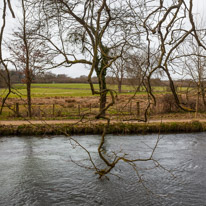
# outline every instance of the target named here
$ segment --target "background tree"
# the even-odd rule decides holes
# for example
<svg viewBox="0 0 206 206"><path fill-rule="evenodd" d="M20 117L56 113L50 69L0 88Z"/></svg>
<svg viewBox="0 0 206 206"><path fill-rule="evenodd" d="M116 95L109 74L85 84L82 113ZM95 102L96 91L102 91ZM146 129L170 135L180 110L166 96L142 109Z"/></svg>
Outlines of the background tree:
<svg viewBox="0 0 206 206"><path fill-rule="evenodd" d="M169 81L170 88L173 94L176 103L179 108L186 111L191 111L190 109L185 107L184 105L178 97L175 86L173 80L173 74L179 72L179 68L176 67L176 62L178 58L178 53L179 49L183 46L183 44L189 37L193 36L195 38L193 40L197 43L199 47L205 49L205 45L203 41L198 37L197 32L196 26L194 22L193 15L193 1L191 0L188 3L183 0L178 1L151 1L147 2L145 1L147 9L144 11L145 17L142 21L142 25L144 29L144 35L142 35L142 39L145 43L147 58L148 63L146 69L146 90L148 91L149 99L147 109L152 104L156 105L156 100L151 87L151 79L154 74L159 71L165 74ZM129 1L128 2L133 13L137 13L135 7L131 5L135 2ZM157 63L152 66L152 60L151 55L157 56Z"/></svg>
<svg viewBox="0 0 206 206"><path fill-rule="evenodd" d="M21 0L22 16L20 20L20 26L14 31L10 40L7 40L6 45L9 50L10 56L10 60L14 62L17 69L24 74L24 79L21 81L26 84L27 90L27 98L28 112L28 116L31 117L32 115L32 111L31 107L32 103L31 96L31 84L34 79L36 73L41 72L49 65L54 57L54 55L51 55L45 42L35 38L34 39L35 25L31 24L29 15L27 14L30 12L29 8L25 5L25 1Z"/></svg>
<svg viewBox="0 0 206 206"><path fill-rule="evenodd" d="M13 18L15 18L15 16L14 12L12 8L12 4L11 4L10 0L2 0L1 3L0 11L2 11L2 18L0 22L0 27L1 25L0 32L0 64L2 68L3 74L0 70L0 75L3 81L4 81L4 86L5 84L8 89L8 91L4 98L3 98L0 111L0 114L2 114L2 111L5 103L8 97L12 91L11 87L11 83L10 78L8 66L4 58L3 50L2 48L2 44L4 39L4 35L6 24L6 16L8 8L10 12L11 13ZM6 72L6 76L4 75Z"/></svg>
<svg viewBox="0 0 206 206"><path fill-rule="evenodd" d="M201 96L202 102L204 106L205 109L206 107L205 93L206 83L206 50L198 45L198 42L195 41L194 36L191 36L191 37L187 39L188 40L184 42L183 46L179 51L178 56L179 58L177 62L179 67L181 66L183 75L187 76L186 77L191 79L196 86L197 94L196 109L196 113L198 110L199 100L200 94ZM205 36L205 32L206 30L201 20L201 23L196 25L198 25L198 29L196 31L198 38L202 42L206 42Z"/></svg>
<svg viewBox="0 0 206 206"><path fill-rule="evenodd" d="M118 92L120 93L122 92L122 88L123 80L126 76L125 66L125 62L123 58L122 57L118 59L118 60L114 62L110 68L110 72L112 77L113 77L115 85L116 83L118 87Z"/></svg>
<svg viewBox="0 0 206 206"><path fill-rule="evenodd" d="M138 89L136 90L139 91L140 91L141 86L143 86L144 79L148 61L147 60L147 56L146 56L142 54L130 54L127 59L126 63L126 67L125 68L127 72L127 76L128 80L133 87Z"/></svg>

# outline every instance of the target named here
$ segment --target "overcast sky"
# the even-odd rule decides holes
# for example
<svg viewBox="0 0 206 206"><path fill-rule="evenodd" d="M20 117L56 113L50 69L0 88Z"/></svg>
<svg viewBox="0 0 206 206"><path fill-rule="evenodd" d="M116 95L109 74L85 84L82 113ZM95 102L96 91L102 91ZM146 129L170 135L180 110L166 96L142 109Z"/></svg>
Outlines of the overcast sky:
<svg viewBox="0 0 206 206"><path fill-rule="evenodd" d="M89 71L90 70L86 69L84 65L75 65L71 67L73 68L63 68L59 69L59 68L52 71L55 73L67 74L69 76L73 77L77 77L81 75L88 75ZM193 4L194 6L193 10L194 12L197 16L201 16L203 18L203 22L205 19L205 25L206 23L206 0L194 0Z"/></svg>
<svg viewBox="0 0 206 206"><path fill-rule="evenodd" d="M60 68L54 69L51 71L57 74L65 74L71 77L78 77L82 75L88 75L89 71L90 70L84 67L86 66L80 64L76 65L75 65L69 68ZM205 25L206 25L206 0L194 0L193 3L194 6L193 11L196 16L197 14L197 19L200 19L200 15L201 16ZM11 33L12 29L14 29L17 21L12 19L10 14L8 14L9 23L7 25L6 33ZM15 9L15 13L20 13L16 7ZM13 0L14 3L18 2L15 0ZM0 16L2 12L0 9ZM0 0L0 4L2 1L4 0ZM1 25L1 21L0 19L0 23Z"/></svg>

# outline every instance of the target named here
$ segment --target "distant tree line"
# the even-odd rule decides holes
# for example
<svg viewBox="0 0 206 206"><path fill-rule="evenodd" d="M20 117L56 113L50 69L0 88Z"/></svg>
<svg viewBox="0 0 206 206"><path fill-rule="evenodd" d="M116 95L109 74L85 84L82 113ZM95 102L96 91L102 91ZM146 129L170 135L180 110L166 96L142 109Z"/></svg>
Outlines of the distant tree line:
<svg viewBox="0 0 206 206"><path fill-rule="evenodd" d="M45 73L40 73L33 76L32 82L35 83L88 83L88 79L87 76L83 75L80 76L75 78L67 76L66 74L55 74L51 72L43 72ZM25 76L23 72L18 70L10 70L10 74L11 82L12 84L16 84L25 83ZM125 85L131 85L135 87L135 80L131 78L123 78L122 80L122 84ZM167 84L163 81L162 81L158 78L151 80L151 84L154 86L164 86ZM107 76L106 78L106 82L109 84L118 84L118 83L115 77L111 76ZM4 87L6 86L3 80L2 76L0 76L0 87ZM92 77L92 81L97 84L98 82L98 78L96 77ZM6 77L6 71L5 73L2 69L0 72Z"/></svg>
<svg viewBox="0 0 206 206"><path fill-rule="evenodd" d="M45 73L40 73L33 76L32 82L35 83L88 83L88 80L86 75L82 75L79 77L73 78L75 77L70 77L65 74L55 74L51 72L43 72ZM25 76L23 72L18 70L10 70L10 74L11 82L12 84L16 84L25 83ZM190 79L186 79L184 80L178 80L174 81L175 85L179 87L195 87L195 86L194 82ZM151 85L154 86L169 86L169 82L165 80L161 80L160 78L154 78L152 79L151 80ZM136 88L137 84L136 79L132 78L123 78L122 80L122 84L125 85L130 85ZM106 79L107 84L111 84L118 85L118 82L116 77L112 76L107 76ZM6 85L4 81L2 76L0 76L0 88L6 87ZM92 81L97 84L98 84L98 78L96 77L92 77ZM0 71L6 79L6 73L4 70L0 70Z"/></svg>

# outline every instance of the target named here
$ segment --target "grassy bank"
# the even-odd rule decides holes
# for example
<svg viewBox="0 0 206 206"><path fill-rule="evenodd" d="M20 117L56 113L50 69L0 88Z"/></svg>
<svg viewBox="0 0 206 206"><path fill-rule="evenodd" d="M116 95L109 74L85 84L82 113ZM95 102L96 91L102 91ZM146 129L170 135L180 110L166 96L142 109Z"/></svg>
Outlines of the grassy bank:
<svg viewBox="0 0 206 206"><path fill-rule="evenodd" d="M43 135L41 136L48 135L64 135L66 131L66 133L70 135L75 135L79 134L83 135L92 134L101 134L105 125L101 123L102 124L93 124L95 125L87 124L72 125L70 124L48 125L43 124L39 125L27 125L15 126L7 125L9 126L0 125L0 136L13 136L17 135L19 136L23 135L30 136ZM108 133L113 134L136 134L161 133L161 134L168 133L182 133L197 132L201 132L206 131L206 122L193 121L191 122L179 122L157 123L117 123L111 124L108 130Z"/></svg>

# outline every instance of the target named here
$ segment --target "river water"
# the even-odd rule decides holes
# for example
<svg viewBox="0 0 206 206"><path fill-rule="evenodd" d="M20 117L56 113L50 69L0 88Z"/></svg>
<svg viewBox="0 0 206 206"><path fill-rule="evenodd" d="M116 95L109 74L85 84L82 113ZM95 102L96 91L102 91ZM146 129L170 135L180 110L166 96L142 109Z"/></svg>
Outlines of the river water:
<svg viewBox="0 0 206 206"><path fill-rule="evenodd" d="M7 206L13 205L44 206L58 205L111 206L133 206L161 205L202 206L206 204L206 133L191 134L163 135L153 156L162 165L171 173L160 167L152 169L154 163L148 162L142 162L137 164L138 171L144 181L145 188L139 180L133 168L124 162L120 162L112 171L108 178L98 179L98 176L92 170L81 167L77 165L83 163L87 166L91 166L86 153L78 147L71 143L68 137L60 136L46 137L42 138L38 137L4 137L0 139L0 205ZM106 139L105 147L110 155L113 152L127 153L129 158L141 158L148 157L151 153L151 149L155 144L157 137L156 133L155 135L135 136L116 136L108 135ZM78 141L89 150L95 162L101 166L102 163L97 154L97 148L100 140L100 136L74 136Z"/></svg>

